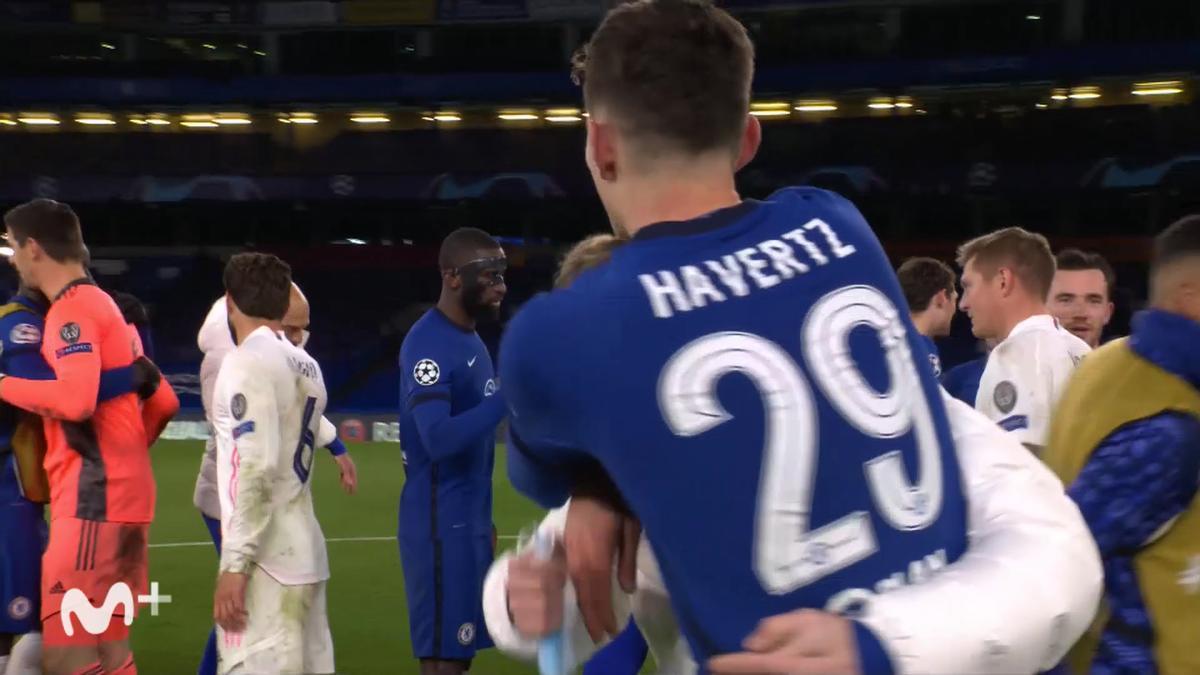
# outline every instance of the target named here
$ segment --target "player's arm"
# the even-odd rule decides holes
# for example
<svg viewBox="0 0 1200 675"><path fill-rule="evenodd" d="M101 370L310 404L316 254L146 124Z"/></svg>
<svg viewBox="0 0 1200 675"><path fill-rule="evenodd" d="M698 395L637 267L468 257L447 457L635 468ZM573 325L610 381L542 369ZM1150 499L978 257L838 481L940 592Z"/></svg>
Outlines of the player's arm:
<svg viewBox="0 0 1200 675"><path fill-rule="evenodd" d="M968 505L969 544L966 553L925 582L887 592L870 599L858 620L878 637L896 672L942 673L1037 672L1055 666L1092 621L1099 602L1103 574L1097 549L1079 511L1064 492L1061 483L1040 461L1015 443L1012 435L1000 432L988 419L962 403L945 395Z"/></svg>
<svg viewBox="0 0 1200 675"><path fill-rule="evenodd" d="M1200 476L1200 422L1188 414L1169 412L1124 426L1111 434L1099 444L1080 473L1067 490L1079 507L1103 556L1107 557L1122 551L1138 550L1166 532L1172 522L1182 514L1196 498Z"/></svg>
<svg viewBox="0 0 1200 675"><path fill-rule="evenodd" d="M0 399L44 417L69 421L82 421L91 417L97 405L101 368L101 361L98 343L101 337L96 324L86 307L73 303L47 316L47 330L44 340L53 356L52 366L56 379L41 380L10 376L0 378Z"/></svg>
<svg viewBox="0 0 1200 675"><path fill-rule="evenodd" d="M357 487L357 469L343 442L338 437L336 427L326 417L322 416L319 425L316 440L318 446L327 448L338 465L342 487L347 494L355 494Z"/></svg>
<svg viewBox="0 0 1200 675"><path fill-rule="evenodd" d="M995 421L999 426L1036 454L1040 454L1047 432L1056 382L1053 364L1039 353L1036 343L1027 340L1017 344L1006 345L1007 349L1003 357L1003 377L992 390L979 394L992 397L999 416ZM1011 405L1005 405L1005 401L1011 401ZM1027 352L1022 347L1027 347L1031 350Z"/></svg>
<svg viewBox="0 0 1200 675"><path fill-rule="evenodd" d="M233 473L228 488L232 498L232 511L223 535L220 571L246 575L257 558L262 537L271 520L272 476L280 456L278 420L279 412L275 394L273 374L252 355L234 353L227 358L236 359L223 365L230 373L230 387L231 397L244 399L245 415L236 420L233 431Z"/></svg>
<svg viewBox="0 0 1200 675"><path fill-rule="evenodd" d="M179 412L180 402L177 395L168 381L160 375L159 383L153 394L145 400L142 409L143 424L147 437L148 444L153 445L172 418Z"/></svg>
<svg viewBox="0 0 1200 675"><path fill-rule="evenodd" d="M505 415L506 407L502 393L498 391L473 408L457 415L452 415L451 396L453 374L449 368L415 372L421 363L431 362L437 363L438 359L425 357L418 347L407 354L403 361L406 365L401 376L414 384L402 387L410 393L402 402L412 414L419 435L432 461L440 461L469 450L476 441L492 433Z"/></svg>
<svg viewBox="0 0 1200 675"><path fill-rule="evenodd" d="M546 509L562 505L572 493L578 477L595 473L596 463L581 452L575 439L577 430L572 427L572 394L587 383L570 381L578 370L575 364L564 362L562 345L571 343L564 333L570 321L565 317L552 317L548 295L530 301L511 321L501 343L500 372L510 410L508 434L508 470L510 480L516 489Z"/></svg>
<svg viewBox="0 0 1200 675"><path fill-rule="evenodd" d="M570 671L590 658L604 643L594 643L585 627L573 587L567 580L566 564L561 555L549 561L536 561L532 555L532 543L526 543L519 550L506 552L492 564L484 583L484 613L489 633L498 647L507 654L530 662L536 657L538 639L559 629L563 630L566 669ZM538 527L538 534L558 541L562 539L567 513L565 505L548 513ZM625 625L630 612L630 598L613 583L613 606L617 608L619 625Z"/></svg>

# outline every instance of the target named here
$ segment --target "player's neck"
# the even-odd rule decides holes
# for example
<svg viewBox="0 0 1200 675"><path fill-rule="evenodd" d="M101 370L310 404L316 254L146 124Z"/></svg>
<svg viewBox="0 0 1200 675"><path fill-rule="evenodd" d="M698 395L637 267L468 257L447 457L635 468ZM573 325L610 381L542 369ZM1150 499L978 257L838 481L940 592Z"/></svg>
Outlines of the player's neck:
<svg viewBox="0 0 1200 675"><path fill-rule="evenodd" d="M1005 322L1004 330L1000 339L1006 339L1011 333L1017 325L1030 318L1036 316L1050 314L1045 303L1030 300L1014 307L1009 313Z"/></svg>
<svg viewBox="0 0 1200 675"><path fill-rule="evenodd" d="M930 338L936 337L932 332L932 320L928 312L919 312L911 315L914 326L919 333L924 336Z"/></svg>
<svg viewBox="0 0 1200 675"><path fill-rule="evenodd" d="M248 317L244 315L229 318L230 322L233 326L237 344L241 345L246 338L255 331L265 326L275 332L280 332L282 329L282 323L278 321L271 321L253 317Z"/></svg>
<svg viewBox="0 0 1200 675"><path fill-rule="evenodd" d="M77 263L56 264L41 271L41 281L38 288L52 303L69 284L82 278L87 277L87 273L82 264Z"/></svg>
<svg viewBox="0 0 1200 675"><path fill-rule="evenodd" d="M460 302L443 292L436 306L439 311L453 324L465 330L472 331L476 330L476 321L465 310Z"/></svg>
<svg viewBox="0 0 1200 675"><path fill-rule="evenodd" d="M727 169L718 172L672 171L661 170L641 180L632 183L625 193L619 219L626 233L631 237L644 228L657 223L692 220L721 209L735 206L742 201L736 189L733 174Z"/></svg>

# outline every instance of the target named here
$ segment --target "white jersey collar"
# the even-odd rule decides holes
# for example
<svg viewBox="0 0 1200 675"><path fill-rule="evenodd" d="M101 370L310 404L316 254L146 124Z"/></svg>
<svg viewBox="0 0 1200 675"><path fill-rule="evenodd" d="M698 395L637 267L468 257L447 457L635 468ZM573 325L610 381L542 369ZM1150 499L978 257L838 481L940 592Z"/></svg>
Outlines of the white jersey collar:
<svg viewBox="0 0 1200 675"><path fill-rule="evenodd" d="M1052 315L1046 314L1037 314L1029 317L1023 320L1013 327L1009 334L1005 339L1010 339L1023 332L1035 331L1042 330L1055 332L1059 329L1059 325L1056 319Z"/></svg>

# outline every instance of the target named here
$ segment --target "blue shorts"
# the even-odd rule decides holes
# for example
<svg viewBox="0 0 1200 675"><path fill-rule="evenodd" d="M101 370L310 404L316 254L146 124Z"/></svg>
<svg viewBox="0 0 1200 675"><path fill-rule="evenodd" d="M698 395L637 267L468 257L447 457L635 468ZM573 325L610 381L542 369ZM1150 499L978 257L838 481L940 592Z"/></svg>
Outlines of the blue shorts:
<svg viewBox="0 0 1200 675"><path fill-rule="evenodd" d="M41 561L48 535L48 530L41 505L23 501L0 505L0 634L19 635L40 629Z"/></svg>
<svg viewBox="0 0 1200 675"><path fill-rule="evenodd" d="M493 558L490 536L468 536L434 539L418 537L400 538L399 543L409 613L410 635L414 655L419 659L471 660L478 650L493 646L484 621L482 605L483 583Z"/></svg>

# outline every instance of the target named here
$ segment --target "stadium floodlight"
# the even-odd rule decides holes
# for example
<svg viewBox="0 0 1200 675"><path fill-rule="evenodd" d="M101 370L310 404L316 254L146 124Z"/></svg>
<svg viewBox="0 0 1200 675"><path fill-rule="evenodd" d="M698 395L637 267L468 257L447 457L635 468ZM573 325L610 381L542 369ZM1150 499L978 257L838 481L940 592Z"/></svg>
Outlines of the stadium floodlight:
<svg viewBox="0 0 1200 675"><path fill-rule="evenodd" d="M220 125L248 125L253 122L248 115L244 113L220 113L211 120Z"/></svg>
<svg viewBox="0 0 1200 675"><path fill-rule="evenodd" d="M155 113L146 117L145 120L146 124L154 126L166 126L172 124L163 113Z"/></svg>
<svg viewBox="0 0 1200 675"><path fill-rule="evenodd" d="M791 105L786 102L759 102L751 104L750 114L757 117L786 117L791 115Z"/></svg>
<svg viewBox="0 0 1200 675"><path fill-rule="evenodd" d="M107 50L116 50L116 46L110 43L105 42L101 42L100 47Z"/></svg>
<svg viewBox="0 0 1200 675"><path fill-rule="evenodd" d="M181 126L189 128L215 128L219 126L214 120L212 114L184 114L180 123Z"/></svg>
<svg viewBox="0 0 1200 675"><path fill-rule="evenodd" d="M1099 88L1094 86L1073 87L1067 97L1073 100L1091 100L1101 98L1101 94Z"/></svg>
<svg viewBox="0 0 1200 675"><path fill-rule="evenodd" d="M75 122L79 124L93 126L111 126L117 124L110 114L104 113L82 113L75 117Z"/></svg>
<svg viewBox="0 0 1200 675"><path fill-rule="evenodd" d="M53 126L61 124L59 120L55 115L47 113L23 113L16 119L23 124L37 126Z"/></svg>
<svg viewBox="0 0 1200 675"><path fill-rule="evenodd" d="M910 97L903 96L898 98L897 98L894 104L896 108L901 109L911 109L914 105Z"/></svg>
<svg viewBox="0 0 1200 675"><path fill-rule="evenodd" d="M216 46L210 43L203 43L202 46L206 49L212 50L216 50L217 48Z"/></svg>
<svg viewBox="0 0 1200 675"><path fill-rule="evenodd" d="M288 123L306 125L317 124L319 120L315 114L311 112L294 112L286 116L286 118L282 117L279 119Z"/></svg>
<svg viewBox="0 0 1200 675"><path fill-rule="evenodd" d="M9 126L14 126L18 125L18 122L12 118L12 116L8 114L0 114L0 125Z"/></svg>
<svg viewBox="0 0 1200 675"><path fill-rule="evenodd" d="M359 124L380 124L387 123L391 121L389 117L383 113L369 112L353 113L349 118L351 122Z"/></svg>
<svg viewBox="0 0 1200 675"><path fill-rule="evenodd" d="M1136 96L1168 96L1183 93L1182 81L1162 81L1160 82L1151 82L1135 83L1134 87L1131 93Z"/></svg>
<svg viewBox="0 0 1200 675"><path fill-rule="evenodd" d="M1043 18L1039 15L1033 14L1030 14L1026 15L1025 19L1031 21L1039 21Z"/></svg>
<svg viewBox="0 0 1200 675"><path fill-rule="evenodd" d="M548 122L559 124L570 124L582 122L583 118L588 116L586 113L582 113L578 108L555 108L546 110L544 119Z"/></svg>
<svg viewBox="0 0 1200 675"><path fill-rule="evenodd" d="M1052 100L1059 101L1063 101L1068 100L1067 90L1060 88L1054 89L1050 97Z"/></svg>
<svg viewBox="0 0 1200 675"><path fill-rule="evenodd" d="M1045 109L1048 107L1047 104L1038 102L1040 103L1035 103L1035 108L1040 109Z"/></svg>
<svg viewBox="0 0 1200 675"><path fill-rule="evenodd" d="M501 110L498 115L498 119L511 122L520 121L537 121L540 117L531 110Z"/></svg>
<svg viewBox="0 0 1200 675"><path fill-rule="evenodd" d="M795 111L805 113L830 112L838 110L837 104L831 100L805 100L797 103L794 108Z"/></svg>
<svg viewBox="0 0 1200 675"><path fill-rule="evenodd" d="M454 123L462 121L462 116L456 112L445 111L443 112L439 112L432 115L432 120L439 123Z"/></svg>
<svg viewBox="0 0 1200 675"><path fill-rule="evenodd" d="M875 110L890 110L897 107L896 103L891 98L883 97L871 99L868 104L868 108Z"/></svg>

